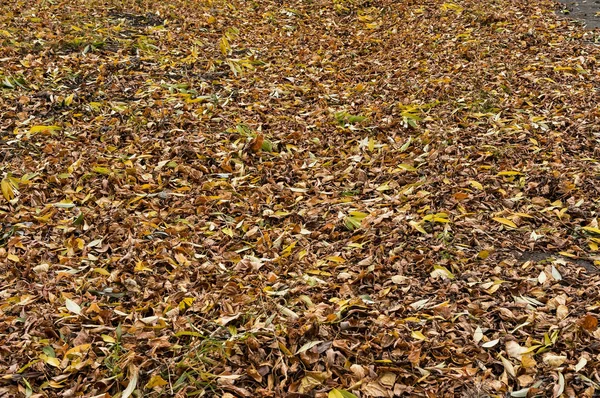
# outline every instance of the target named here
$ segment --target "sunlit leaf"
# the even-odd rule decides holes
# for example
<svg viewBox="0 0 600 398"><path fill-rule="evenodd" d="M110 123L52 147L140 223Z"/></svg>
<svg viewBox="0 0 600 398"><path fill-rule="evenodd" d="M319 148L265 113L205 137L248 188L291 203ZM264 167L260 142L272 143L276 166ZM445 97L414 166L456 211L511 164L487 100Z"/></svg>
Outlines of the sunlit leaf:
<svg viewBox="0 0 600 398"><path fill-rule="evenodd" d="M345 390L336 389L332 389L328 394L328 398L358 398L356 395L349 392Z"/></svg>
<svg viewBox="0 0 600 398"><path fill-rule="evenodd" d="M512 221L508 219L499 217L493 217L495 218L491 218L495 221L510 227L513 228L517 228L517 225Z"/></svg>
<svg viewBox="0 0 600 398"><path fill-rule="evenodd" d="M82 311L81 307L75 302L67 298L65 301L65 305L68 310L78 315L81 315L81 311Z"/></svg>

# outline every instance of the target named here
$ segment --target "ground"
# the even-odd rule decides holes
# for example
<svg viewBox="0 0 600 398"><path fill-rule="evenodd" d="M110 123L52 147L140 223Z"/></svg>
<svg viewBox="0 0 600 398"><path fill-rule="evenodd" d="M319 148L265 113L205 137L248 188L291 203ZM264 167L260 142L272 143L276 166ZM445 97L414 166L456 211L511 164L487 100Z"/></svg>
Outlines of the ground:
<svg viewBox="0 0 600 398"><path fill-rule="evenodd" d="M558 15L559 5L547 0L368 1L364 0L263 1L231 0L23 0L0 2L0 396L65 397L193 396L246 397L524 397L543 396L590 397L600 390L599 259L600 86L598 34Z"/></svg>

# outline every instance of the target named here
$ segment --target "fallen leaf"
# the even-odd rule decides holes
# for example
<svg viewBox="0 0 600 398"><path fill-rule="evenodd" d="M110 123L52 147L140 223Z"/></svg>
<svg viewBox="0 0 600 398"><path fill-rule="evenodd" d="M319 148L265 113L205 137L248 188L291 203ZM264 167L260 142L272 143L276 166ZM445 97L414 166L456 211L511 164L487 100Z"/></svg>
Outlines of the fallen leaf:
<svg viewBox="0 0 600 398"><path fill-rule="evenodd" d="M75 302L67 298L65 300L65 305L68 310L78 315L81 315L82 310L80 306Z"/></svg>
<svg viewBox="0 0 600 398"><path fill-rule="evenodd" d="M499 217L494 217L493 220L510 227L513 228L517 228L517 225L512 221L508 219Z"/></svg>

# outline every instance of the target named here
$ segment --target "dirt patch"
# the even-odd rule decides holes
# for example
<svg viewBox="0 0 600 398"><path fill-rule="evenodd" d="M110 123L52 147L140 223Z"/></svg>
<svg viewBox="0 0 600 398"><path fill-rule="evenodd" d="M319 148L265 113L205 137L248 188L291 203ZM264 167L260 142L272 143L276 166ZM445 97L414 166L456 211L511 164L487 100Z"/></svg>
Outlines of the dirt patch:
<svg viewBox="0 0 600 398"><path fill-rule="evenodd" d="M593 29L600 28L600 0L581 0L577 1L571 0L557 0L564 5L564 9L559 13L561 14L577 20L581 20L584 25L589 29Z"/></svg>
<svg viewBox="0 0 600 398"><path fill-rule="evenodd" d="M563 256L557 253L551 253L539 251L529 251L520 253L521 254L516 256L519 260L524 262L527 261L540 262L559 258L583 268L589 273L598 274L600 273L600 269L594 265L593 260L589 259L578 258L574 258Z"/></svg>

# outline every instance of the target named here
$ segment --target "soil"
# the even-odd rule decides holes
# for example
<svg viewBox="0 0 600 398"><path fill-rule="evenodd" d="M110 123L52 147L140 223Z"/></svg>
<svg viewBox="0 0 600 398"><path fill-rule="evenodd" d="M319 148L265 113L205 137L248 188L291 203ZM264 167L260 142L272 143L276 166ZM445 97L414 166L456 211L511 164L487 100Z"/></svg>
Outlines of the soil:
<svg viewBox="0 0 600 398"><path fill-rule="evenodd" d="M600 28L600 0L557 0L566 7L564 10L560 12L561 14L577 20L581 20L584 25L589 29L593 29Z"/></svg>
<svg viewBox="0 0 600 398"><path fill-rule="evenodd" d="M589 273L597 274L600 273L600 269L595 266L593 259L577 258L566 257L557 253L549 253L541 251L526 251L528 252L523 252L516 256L521 261L530 261L539 262L556 259L560 258L566 261L574 264L585 269Z"/></svg>

